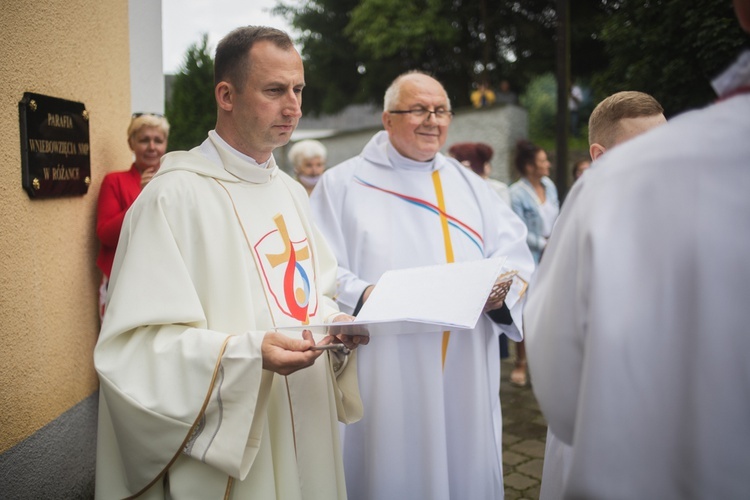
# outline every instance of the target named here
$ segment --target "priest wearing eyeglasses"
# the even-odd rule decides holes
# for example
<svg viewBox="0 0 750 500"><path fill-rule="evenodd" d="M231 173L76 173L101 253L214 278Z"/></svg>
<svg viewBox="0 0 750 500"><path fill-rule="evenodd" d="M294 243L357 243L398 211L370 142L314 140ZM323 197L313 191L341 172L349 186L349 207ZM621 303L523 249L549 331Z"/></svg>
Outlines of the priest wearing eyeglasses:
<svg viewBox="0 0 750 500"><path fill-rule="evenodd" d="M337 298L343 311L356 313L384 272L395 269L508 256L506 266L519 271L518 284L528 279L534 265L526 243L526 226L481 178L441 152L454 114L446 91L437 80L421 72L409 72L398 77L386 91L382 119L385 130L377 133L359 155L332 168L323 175L311 197L314 218L335 253L339 265ZM462 332L372 336L367 352L360 353L358 373L365 414L361 421L346 427L343 442L348 497L360 500L391 499L497 499L503 497L501 445L500 372L498 339L501 332L520 340L523 286L514 286L504 299L488 299L475 330Z"/></svg>

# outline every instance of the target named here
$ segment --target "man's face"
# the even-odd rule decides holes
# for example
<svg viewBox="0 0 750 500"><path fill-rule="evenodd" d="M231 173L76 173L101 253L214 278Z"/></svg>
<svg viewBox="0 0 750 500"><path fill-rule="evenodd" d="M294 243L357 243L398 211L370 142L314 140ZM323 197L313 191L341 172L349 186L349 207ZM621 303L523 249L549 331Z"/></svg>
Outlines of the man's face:
<svg viewBox="0 0 750 500"><path fill-rule="evenodd" d="M450 116L440 122L432 112L426 117L418 118L410 114L394 114L386 110L383 114L383 123L392 144L399 153L408 158L418 161L427 161L433 158L445 143L450 122ZM422 108L432 111L440 109L450 110L447 94L440 83L427 75L415 74L407 77L402 83L400 95L395 110L408 110Z"/></svg>
<svg viewBox="0 0 750 500"><path fill-rule="evenodd" d="M325 161L319 156L308 158L303 158L296 167L296 170L299 175L314 177L322 175L325 167Z"/></svg>
<svg viewBox="0 0 750 500"><path fill-rule="evenodd" d="M546 177L550 175L550 168L551 164L545 151L540 149L535 156L535 163L534 167L536 176L541 177Z"/></svg>
<svg viewBox="0 0 750 500"><path fill-rule="evenodd" d="M304 84L304 73L302 61L297 51L293 49L284 50L268 41L261 41L254 44L249 53L251 60L250 73L242 89L237 89L232 106L232 120L237 136L236 148L260 162L266 162L274 149L287 143L296 127L301 116L301 95Z"/></svg>

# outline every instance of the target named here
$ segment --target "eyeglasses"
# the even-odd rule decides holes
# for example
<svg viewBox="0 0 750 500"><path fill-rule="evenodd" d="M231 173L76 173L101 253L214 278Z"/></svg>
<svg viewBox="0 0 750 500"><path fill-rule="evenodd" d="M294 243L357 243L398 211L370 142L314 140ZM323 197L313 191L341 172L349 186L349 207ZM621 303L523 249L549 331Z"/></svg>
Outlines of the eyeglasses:
<svg viewBox="0 0 750 500"><path fill-rule="evenodd" d="M418 119L428 119L430 115L434 114L437 121L440 122L447 122L451 120L454 115L454 111L447 109L439 108L435 110L429 110L421 107L408 110L389 110L388 113L399 114L409 114Z"/></svg>
<svg viewBox="0 0 750 500"><path fill-rule="evenodd" d="M134 119L143 116L152 116L160 118L164 118L163 114L148 112L135 112L131 115L131 119Z"/></svg>

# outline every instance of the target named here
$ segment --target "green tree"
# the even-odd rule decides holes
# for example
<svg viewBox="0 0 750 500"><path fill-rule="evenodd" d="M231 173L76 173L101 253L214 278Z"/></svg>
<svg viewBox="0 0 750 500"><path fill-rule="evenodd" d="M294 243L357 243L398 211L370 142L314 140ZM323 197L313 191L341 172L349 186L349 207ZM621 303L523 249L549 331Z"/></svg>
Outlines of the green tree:
<svg viewBox="0 0 750 500"><path fill-rule="evenodd" d="M557 84L555 76L551 73L547 73L536 78L531 81L526 90L520 97L520 103L528 110L529 124L529 136L535 140L554 137L555 133L557 108L556 100Z"/></svg>
<svg viewBox="0 0 750 500"><path fill-rule="evenodd" d="M304 112L333 113L352 103L379 103L387 86L398 74L411 69L420 69L432 73L443 82L455 106L467 105L472 84L486 80L491 86L506 78L517 89L523 88L534 76L555 70L555 27L557 20L554 0L507 1L503 0L416 0L409 2L398 0L311 0L294 4L282 3L274 10L285 16L301 34L298 40L305 60L307 85L303 105ZM573 12L573 52L581 54L581 71L586 72L603 64L601 43L590 29L597 28L606 10L602 0L576 0Z"/></svg>
<svg viewBox="0 0 750 500"><path fill-rule="evenodd" d="M169 150L188 150L200 144L205 138L209 130L213 129L216 119L216 108L214 96L213 73L214 63L208 47L208 35L204 34L200 43L191 45L187 50L180 72L176 75L173 83L171 100L167 103L166 112L170 125Z"/></svg>
<svg viewBox="0 0 750 500"><path fill-rule="evenodd" d="M358 51L344 31L349 21L349 16L360 0L313 0L308 2L299 2L295 5L281 2L273 11L284 16L301 34L297 41L302 47L301 53L304 62L306 87L303 93L303 113L307 114L334 113L353 103L363 103L368 101L368 96L363 87L363 68L359 67Z"/></svg>
<svg viewBox="0 0 750 500"><path fill-rule="evenodd" d="M702 0L623 0L610 3L611 11L602 27L600 35L610 62L608 68L592 79L597 101L615 92L623 90L639 90L653 95L663 106L668 116L693 108L703 106L716 98L709 81L729 65L743 47L750 47L750 39L739 27L730 1Z"/></svg>

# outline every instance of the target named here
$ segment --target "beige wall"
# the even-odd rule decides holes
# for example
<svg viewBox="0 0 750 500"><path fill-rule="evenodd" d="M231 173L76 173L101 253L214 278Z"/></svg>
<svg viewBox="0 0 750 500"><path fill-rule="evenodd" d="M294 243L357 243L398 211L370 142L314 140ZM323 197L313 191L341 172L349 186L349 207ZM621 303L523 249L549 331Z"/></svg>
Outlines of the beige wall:
<svg viewBox="0 0 750 500"><path fill-rule="evenodd" d="M97 247L94 231L96 201L102 178L110 170L127 168L131 159L125 136L130 114L128 0L47 0L42 2L3 0L0 15L0 276L0 352L0 453L32 434L97 390L97 381L92 362L92 351L98 335L97 287L100 276L94 264ZM18 102L26 91L83 102L90 115L92 184L85 196L31 200L21 186L21 171Z"/></svg>

